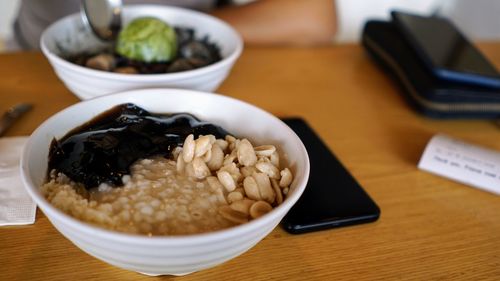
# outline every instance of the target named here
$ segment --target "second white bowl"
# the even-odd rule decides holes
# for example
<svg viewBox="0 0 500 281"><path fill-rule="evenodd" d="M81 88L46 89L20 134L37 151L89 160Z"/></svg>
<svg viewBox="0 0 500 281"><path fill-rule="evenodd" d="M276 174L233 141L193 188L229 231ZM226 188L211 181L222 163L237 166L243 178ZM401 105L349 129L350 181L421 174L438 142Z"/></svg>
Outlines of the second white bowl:
<svg viewBox="0 0 500 281"><path fill-rule="evenodd" d="M224 81L243 49L243 41L237 32L230 26L224 22L210 15L187 9L156 5L134 5L123 7L123 19L125 24L135 18L143 16L152 16L163 20L174 26L193 27L198 37L207 36L220 47L223 59L217 63L197 69L176 73L154 74L124 74L105 72L84 67L69 62L61 56L65 53L75 54L85 51L96 50L105 45L100 41L84 26L79 14L74 14L59 20L47 28L42 35L40 44L43 52L51 64L57 75L72 92L81 99L85 99L126 90L145 88L153 88L162 87L190 89L204 91L213 91Z"/></svg>

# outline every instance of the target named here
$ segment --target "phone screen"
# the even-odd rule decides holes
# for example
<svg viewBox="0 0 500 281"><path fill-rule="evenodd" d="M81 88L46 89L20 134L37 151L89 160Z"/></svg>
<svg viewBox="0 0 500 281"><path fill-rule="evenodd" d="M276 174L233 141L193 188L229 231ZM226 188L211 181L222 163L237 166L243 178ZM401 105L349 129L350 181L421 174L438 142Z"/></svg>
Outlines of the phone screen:
<svg viewBox="0 0 500 281"><path fill-rule="evenodd" d="M418 53L433 66L430 67L439 69L462 73L466 73L484 76L488 76L500 78L499 74L495 68L465 37L450 21L444 18L436 17L427 17L392 11L392 17L396 24L409 41L410 44L415 47Z"/></svg>
<svg viewBox="0 0 500 281"><path fill-rule="evenodd" d="M380 212L379 208L346 169L305 121L299 118L288 118L283 120L300 138L306 147L309 155L311 169L307 187L299 200L284 218L282 224L286 231L295 234L330 228L374 221L378 219Z"/></svg>

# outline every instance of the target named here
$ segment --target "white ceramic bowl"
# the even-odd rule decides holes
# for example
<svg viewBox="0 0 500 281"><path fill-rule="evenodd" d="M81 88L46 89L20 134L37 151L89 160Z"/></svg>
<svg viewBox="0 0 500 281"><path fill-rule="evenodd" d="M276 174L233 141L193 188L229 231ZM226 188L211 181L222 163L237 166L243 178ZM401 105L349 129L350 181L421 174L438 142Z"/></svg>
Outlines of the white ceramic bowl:
<svg viewBox="0 0 500 281"><path fill-rule="evenodd" d="M29 139L23 152L21 163L21 174L26 190L51 222L62 234L87 253L110 264L126 269L152 275L168 274L181 275L218 265L245 252L271 232L298 199L305 188L309 173L309 162L307 152L297 135L279 119L256 107L238 100L220 95L179 89L144 89L103 96L78 103L54 115L37 128ZM262 217L245 224L216 232L186 236L176 236L150 237L120 233L103 229L70 217L50 204L40 192L39 188L46 178L49 146L54 137L59 139L70 130L82 124L115 105L128 102L134 103L152 112L162 113L189 112L201 119L221 126L236 136L247 137L255 144L275 144L287 158L294 177L288 196L281 205Z"/></svg>
<svg viewBox="0 0 500 281"><path fill-rule="evenodd" d="M190 89L204 91L214 91L228 75L235 62L242 52L243 44L241 37L231 26L216 18L206 14L191 10L173 7L153 5L133 5L124 7L123 18L125 24L134 18L142 16L153 16L163 20L175 26L193 27L198 37L209 36L210 40L216 43L220 48L223 59L211 65L193 70L175 73L141 75L121 74L95 70L71 63L60 56L64 53L75 54L83 51L96 50L103 47L104 43L98 40L84 25L79 14L74 14L57 21L46 29L42 35L40 44L43 52L48 59L58 76L71 91L81 99L85 99L126 90L145 88L153 88L162 87Z"/></svg>

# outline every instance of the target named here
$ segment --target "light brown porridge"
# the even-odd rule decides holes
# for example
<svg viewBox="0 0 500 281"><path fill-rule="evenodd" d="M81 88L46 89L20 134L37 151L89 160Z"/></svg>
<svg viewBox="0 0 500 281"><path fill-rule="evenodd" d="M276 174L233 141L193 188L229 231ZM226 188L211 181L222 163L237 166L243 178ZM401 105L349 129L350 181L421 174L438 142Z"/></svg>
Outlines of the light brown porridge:
<svg viewBox="0 0 500 281"><path fill-rule="evenodd" d="M191 134L186 139L182 148L177 148L172 159L157 157L137 161L131 168L131 174L122 177L123 187L114 188L104 184L88 191L80 184L73 182L63 174L51 173L49 182L43 185L41 190L50 203L75 218L106 228L123 232L151 235L177 235L207 232L226 228L243 223L266 214L283 201L292 180L292 174L288 168L280 169L279 157L275 147L271 145L255 147L247 140L227 136L225 140L210 136L201 136L195 140Z"/></svg>

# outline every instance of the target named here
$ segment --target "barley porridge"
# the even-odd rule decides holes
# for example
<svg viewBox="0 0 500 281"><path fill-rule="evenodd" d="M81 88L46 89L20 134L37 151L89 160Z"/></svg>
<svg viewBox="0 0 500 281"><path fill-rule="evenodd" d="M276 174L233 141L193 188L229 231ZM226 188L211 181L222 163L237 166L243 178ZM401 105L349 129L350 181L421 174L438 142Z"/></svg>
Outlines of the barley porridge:
<svg viewBox="0 0 500 281"><path fill-rule="evenodd" d="M201 135L188 134L179 145L169 146L170 152L163 155L156 153L135 161L128 167L128 172L121 174L118 181L115 171L111 180L103 180L103 175L92 177L92 184L96 178L102 181L91 186L85 184L86 180L75 180L56 168L52 168L48 176L49 180L40 189L50 203L73 217L105 228L122 232L150 235L176 235L202 233L226 228L247 222L263 215L282 203L292 180L292 172L287 168L282 166L276 147L272 145L254 146L248 139L238 139L228 134L223 137L210 134ZM92 128L103 128L93 123Z"/></svg>

